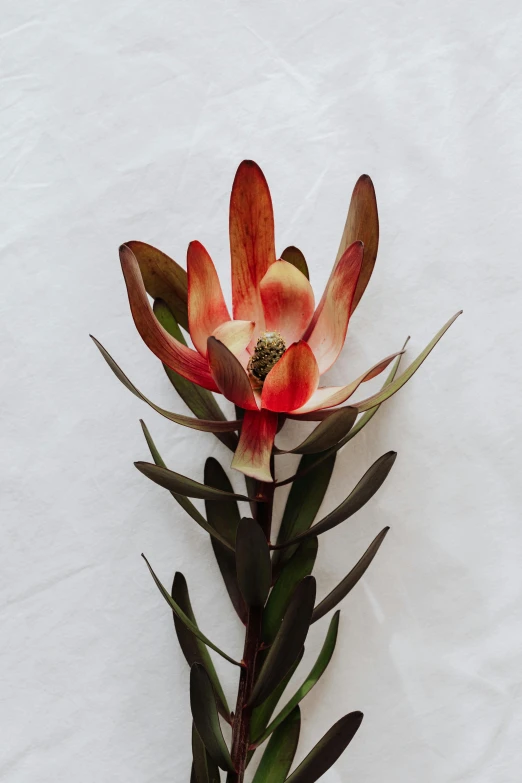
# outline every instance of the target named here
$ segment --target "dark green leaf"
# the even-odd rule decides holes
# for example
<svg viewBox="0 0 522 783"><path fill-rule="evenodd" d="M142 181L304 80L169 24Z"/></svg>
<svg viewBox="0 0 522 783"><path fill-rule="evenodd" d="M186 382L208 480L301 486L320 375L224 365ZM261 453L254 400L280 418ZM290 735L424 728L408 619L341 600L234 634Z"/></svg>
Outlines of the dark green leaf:
<svg viewBox="0 0 522 783"><path fill-rule="evenodd" d="M372 561L384 540L390 528L386 526L377 536L360 559L341 583L330 592L318 605L315 609L312 618L312 622L319 620L340 602L352 589L362 577Z"/></svg>
<svg viewBox="0 0 522 783"><path fill-rule="evenodd" d="M182 475L169 470L160 466L144 462L135 462L135 467L148 478L169 491L195 498L217 500L228 500L232 498L240 500L248 500L250 499L242 495L232 494L206 486Z"/></svg>
<svg viewBox="0 0 522 783"><path fill-rule="evenodd" d="M302 543L297 549L293 555L283 566L279 576L270 595L263 614L263 641L269 645L274 639L278 631L294 590L302 579L312 573L318 550L317 538L312 538Z"/></svg>
<svg viewBox="0 0 522 783"><path fill-rule="evenodd" d="M347 406L332 412L328 417L323 420L301 444L293 449L284 451L278 449L276 453L316 454L330 449L340 441L350 431L354 424L358 414L357 408Z"/></svg>
<svg viewBox="0 0 522 783"><path fill-rule="evenodd" d="M138 262L147 293L154 299L158 298L165 301L174 315L177 321L184 329L188 330L187 292L188 292L187 275L186 271L173 260L161 251L143 242L134 241L124 243L134 254Z"/></svg>
<svg viewBox="0 0 522 783"><path fill-rule="evenodd" d="M204 666L211 680L214 689L219 711L226 721L230 723L230 711L213 663L206 645L186 627L186 626L173 611L174 624L180 647L190 667L197 662ZM197 626L189 595L186 578L178 571L174 578L171 597L188 618Z"/></svg>
<svg viewBox="0 0 522 783"><path fill-rule="evenodd" d="M190 685L190 699L192 715L196 729L210 756L222 769L233 772L234 770L230 754L222 733L214 693L210 679L202 664L195 663L191 668Z"/></svg>
<svg viewBox="0 0 522 783"><path fill-rule="evenodd" d="M367 471L347 498L338 507L310 529L294 538L285 544L277 545L273 548L277 548L297 543L308 537L319 535L335 527L353 515L359 510L373 497L384 482L394 464L397 454L391 451L380 457Z"/></svg>
<svg viewBox="0 0 522 783"><path fill-rule="evenodd" d="M315 462L306 467L299 466L298 472L294 475L282 481L277 482L276 486L281 486L293 482L297 479L302 477L304 479L306 475L316 468L315 467L335 454L364 428L377 412L381 406L379 404L369 410L363 415L359 419L345 437L340 440L335 446L315 458ZM401 353L396 359L388 376L382 388L384 389L395 377L399 367L403 352L410 338L408 337L405 342ZM332 415L332 411L315 411L314 419L321 420L328 415Z"/></svg>
<svg viewBox="0 0 522 783"><path fill-rule="evenodd" d="M256 737L262 735L276 707L291 679L303 657L304 651L303 647L301 652L289 671L279 684L265 701L257 707L253 709L250 725L250 737L252 741Z"/></svg>
<svg viewBox="0 0 522 783"><path fill-rule="evenodd" d="M210 420L225 421L227 420L212 393L180 375L167 366L163 365L168 378L182 399L197 418ZM164 301L156 299L153 306L153 310L159 322L171 336L186 345L186 340L173 314ZM237 435L228 431L227 433L215 433L219 440L234 452L238 442Z"/></svg>
<svg viewBox="0 0 522 783"><path fill-rule="evenodd" d="M294 246L288 246L283 252L281 256L282 259L293 265L309 279L309 272L306 260L302 252Z"/></svg>
<svg viewBox="0 0 522 783"><path fill-rule="evenodd" d="M277 635L269 650L256 682L249 702L250 706L256 706L262 703L279 684L290 669L299 655L306 639L310 625L315 600L316 588L315 579L311 576L306 576L295 590Z"/></svg>
<svg viewBox="0 0 522 783"><path fill-rule="evenodd" d="M188 513L191 518L207 532L211 535L212 539L217 542L218 546L226 551L229 551L235 566L235 560L233 544L208 522L189 499L183 495L171 491L171 494L181 507ZM167 468L143 420L140 420L141 426L155 464L163 468ZM215 505L225 505L221 502Z"/></svg>
<svg viewBox="0 0 522 783"><path fill-rule="evenodd" d="M219 783L220 779L218 766L209 755L200 737L194 724L192 730L192 744L193 766L196 783Z"/></svg>
<svg viewBox="0 0 522 783"><path fill-rule="evenodd" d="M390 398L394 394L409 380L424 361L448 329L463 311L459 311L446 323L422 352L401 375L379 392L366 399L354 404L360 412L368 410Z"/></svg>
<svg viewBox="0 0 522 783"><path fill-rule="evenodd" d="M293 484L288 496L277 540L278 545L282 544L309 529L316 517L325 496L332 475L336 460L336 455L334 454L325 459L316 455L306 455L301 458L299 465L298 473L304 473L302 477L298 475ZM286 550L275 552L273 556L273 568L277 569L295 552L295 548L290 547Z"/></svg>
<svg viewBox="0 0 522 783"><path fill-rule="evenodd" d="M183 415L170 412L156 405L141 393L119 367L99 341L91 335L91 338L113 372L126 388L160 414L175 423L200 431L216 433L230 432L239 429L240 422L236 421L223 421L205 420L188 417Z"/></svg>
<svg viewBox="0 0 522 783"><path fill-rule="evenodd" d="M213 537L212 542L213 549L223 580L232 603L241 621L246 625L247 615L247 609L237 583L235 551L234 551L237 528L240 521L240 514L237 501L232 499L223 501L206 500L205 503L208 522L229 544L232 549L224 547ZM232 485L222 466L212 457L207 459L205 464L204 483L208 486L228 492L233 493Z"/></svg>
<svg viewBox="0 0 522 783"><path fill-rule="evenodd" d="M176 615L192 633L208 646L229 662L237 666L241 666L241 663L235 660L222 651L215 645L201 632L197 626L185 613L164 587L154 572L146 557L142 553L142 556L146 563L157 587L164 598Z"/></svg>
<svg viewBox="0 0 522 783"><path fill-rule="evenodd" d="M319 742L305 759L287 779L286 783L314 783L332 767L352 740L360 726L364 715L357 711L349 714L336 723Z"/></svg>
<svg viewBox="0 0 522 783"><path fill-rule="evenodd" d="M264 606L271 587L271 562L269 546L264 534L258 523L252 519L243 518L237 528L236 547L236 567L238 584L244 599L248 606L255 607L260 607Z"/></svg>
<svg viewBox="0 0 522 783"><path fill-rule="evenodd" d="M274 732L263 755L262 759L254 777L253 783L284 783L293 761L299 740L301 717L299 707L296 707Z"/></svg>
<svg viewBox="0 0 522 783"><path fill-rule="evenodd" d="M276 717L270 724L265 731L255 742L256 746L262 744L270 735L287 717L312 689L318 681L326 669L332 657L336 644L338 631L340 612L336 612L331 621L324 644L312 669L304 682L280 713Z"/></svg>

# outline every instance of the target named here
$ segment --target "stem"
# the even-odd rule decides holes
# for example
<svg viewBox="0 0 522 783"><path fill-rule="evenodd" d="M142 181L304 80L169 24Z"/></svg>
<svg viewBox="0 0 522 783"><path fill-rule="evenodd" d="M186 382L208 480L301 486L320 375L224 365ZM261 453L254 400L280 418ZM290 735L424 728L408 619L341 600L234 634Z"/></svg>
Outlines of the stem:
<svg viewBox="0 0 522 783"><path fill-rule="evenodd" d="M258 656L262 643L261 635L263 610L261 607L251 607L248 614L243 657L236 706L233 723L233 731L231 756L236 771L227 775L227 783L243 783L249 753L250 737L250 725L252 710L248 705L256 677L258 665ZM275 487L273 483L256 482L256 521L261 527L269 543L270 539L272 521L273 499Z"/></svg>

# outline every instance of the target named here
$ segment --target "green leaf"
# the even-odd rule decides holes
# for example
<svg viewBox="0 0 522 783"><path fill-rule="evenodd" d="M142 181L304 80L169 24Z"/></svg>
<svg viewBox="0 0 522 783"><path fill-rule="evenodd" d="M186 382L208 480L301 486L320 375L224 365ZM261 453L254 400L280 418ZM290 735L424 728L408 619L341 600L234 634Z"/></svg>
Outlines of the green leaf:
<svg viewBox="0 0 522 783"><path fill-rule="evenodd" d="M360 412L368 410L390 398L394 394L410 379L428 356L445 333L454 322L463 312L459 311L446 323L422 352L401 375L379 392L366 399L354 404Z"/></svg>
<svg viewBox="0 0 522 783"><path fill-rule="evenodd" d="M306 639L310 625L314 605L316 590L316 582L312 576L308 576L303 579L295 590L276 637L270 648L253 689L249 704L255 707L262 703L280 683L292 666L299 655Z"/></svg>
<svg viewBox="0 0 522 783"><path fill-rule="evenodd" d="M313 455L306 455L301 458L297 475L288 496L277 540L278 545L282 544L309 529L314 521L326 494L336 461L336 455L334 454L325 459ZM295 552L295 548L275 552L273 556L273 570L277 569Z"/></svg>
<svg viewBox="0 0 522 783"><path fill-rule="evenodd" d="M159 298L165 301L174 315L177 321L184 329L188 330L188 318L187 299L188 287L186 271L165 253L146 243L137 241L131 241L124 243L134 254L138 262L147 293L154 299Z"/></svg>
<svg viewBox="0 0 522 783"><path fill-rule="evenodd" d="M232 543L210 524L187 497L171 491L172 496L197 524L201 526L217 543L224 550L229 551L235 566L234 548ZM150 433L142 419L140 422L141 426L155 464L163 468L167 468L154 442ZM224 505L221 502L215 505Z"/></svg>
<svg viewBox="0 0 522 783"><path fill-rule="evenodd" d="M156 405L150 400L144 396L123 372L106 350L96 338L90 335L105 360L113 372L125 387L141 400L145 402L157 412L161 415L173 422L199 431L218 433L230 432L239 429L241 423L237 421L220 421L196 419L168 411Z"/></svg>
<svg viewBox="0 0 522 783"><path fill-rule="evenodd" d="M306 454L316 454L330 449L340 441L350 431L354 424L358 414L357 408L347 406L334 411L318 425L306 439L298 446L293 449L284 451L278 449L276 453L283 454L287 453Z"/></svg>
<svg viewBox="0 0 522 783"><path fill-rule="evenodd" d="M306 260L302 252L294 246L288 246L283 252L281 256L282 259L293 265L309 279L309 272Z"/></svg>
<svg viewBox="0 0 522 783"><path fill-rule="evenodd" d="M303 478L320 464L334 455L364 428L377 412L380 407L380 403L362 415L345 437L340 440L337 444L327 451L316 457L314 461L309 465L302 468L299 466L298 472L294 475L282 481L275 483L279 487L292 482L299 478ZM402 355L410 338L408 337L405 342L401 353L396 359L388 376L382 388L384 389L395 377L399 367ZM327 415L332 415L332 411L316 411L318 420L322 420Z"/></svg>
<svg viewBox="0 0 522 783"><path fill-rule="evenodd" d="M352 589L362 577L373 560L385 538L390 528L386 526L377 536L360 559L341 583L334 588L316 607L312 616L312 623L320 619L339 603Z"/></svg>
<svg viewBox="0 0 522 783"><path fill-rule="evenodd" d="M363 719L363 714L357 711L349 714L336 723L319 742L305 759L287 779L286 783L314 783L331 768L342 754L355 735Z"/></svg>
<svg viewBox="0 0 522 783"><path fill-rule="evenodd" d="M164 587L154 572L146 557L141 554L147 565L155 583L163 597L177 616L192 633L203 642L226 660L237 666L241 666L241 663L232 658L215 645L200 631L198 627L185 613Z"/></svg>
<svg viewBox="0 0 522 783"><path fill-rule="evenodd" d="M217 542L215 536L212 540L213 550L226 588L232 603L241 621L246 625L247 617L247 608L240 591L237 581L235 551L235 542L237 530L241 517L236 499L222 501L206 500L205 504L208 522L214 530L228 542L230 549ZM204 478L204 484L233 494L233 490L229 479L223 468L216 459L211 457L206 460Z"/></svg>
<svg viewBox="0 0 522 783"><path fill-rule="evenodd" d="M274 640L294 591L301 580L312 573L318 550L318 542L316 537L302 542L293 555L283 566L279 576L270 595L263 613L263 627L262 636L265 643L269 644Z"/></svg>
<svg viewBox="0 0 522 783"><path fill-rule="evenodd" d="M314 665L304 682L287 704L266 729L264 733L258 738L253 741L256 746L261 745L270 735L289 715L312 689L321 677L331 660L336 644L339 624L340 612L336 612L331 621L324 644Z"/></svg>
<svg viewBox="0 0 522 783"><path fill-rule="evenodd" d="M397 456L396 452L390 451L378 459L367 471L346 499L338 507L310 529L295 537L290 541L282 544L272 545L275 549L297 543L309 537L319 535L335 527L356 513L373 497L384 482L390 471Z"/></svg>
<svg viewBox="0 0 522 783"><path fill-rule="evenodd" d="M231 722L230 711L221 685L206 645L186 627L186 626L173 611L174 624L178 640L183 653L190 667L195 663L201 663L205 668L211 680L220 713L229 724ZM196 627L197 625L189 595L186 578L178 571L174 578L171 595L173 600Z"/></svg>
<svg viewBox="0 0 522 783"><path fill-rule="evenodd" d="M251 740L256 737L262 735L274 711L284 692L301 661L304 653L304 647L289 671L279 684L265 701L257 707L253 709L250 725L250 736Z"/></svg>
<svg viewBox="0 0 522 783"><path fill-rule="evenodd" d="M237 528L236 547L236 559L237 581L243 597L249 607L263 607L270 591L272 577L270 552L267 540L259 524L252 519L243 518Z"/></svg>
<svg viewBox="0 0 522 783"><path fill-rule="evenodd" d="M250 500L245 496L221 491L197 482L189 478L160 466L141 461L134 463L135 467L145 476L164 488L172 492L199 499L226 500L233 498L240 500Z"/></svg>
<svg viewBox="0 0 522 783"><path fill-rule="evenodd" d="M200 737L194 724L192 730L192 744L193 766L195 779L195 783L220 783L219 770L217 765L209 755Z"/></svg>
<svg viewBox="0 0 522 783"><path fill-rule="evenodd" d="M221 728L214 693L210 679L205 669L201 664L196 663L191 667L190 686L190 699L192 715L196 729L209 754L219 767L227 771L233 772L234 770L230 753L224 739Z"/></svg>
<svg viewBox="0 0 522 783"><path fill-rule="evenodd" d="M198 419L226 421L226 418L212 393L182 376L164 364L163 366L169 380L185 403ZM166 303L159 299L155 299L153 307L154 312L158 320L168 333L180 342L186 345L186 340L174 316ZM215 433L216 437L234 452L238 442L237 436L233 433Z"/></svg>
<svg viewBox="0 0 522 783"><path fill-rule="evenodd" d="M253 783L284 783L295 756L300 734L301 718L299 707L296 707L274 733L269 742L253 780Z"/></svg>

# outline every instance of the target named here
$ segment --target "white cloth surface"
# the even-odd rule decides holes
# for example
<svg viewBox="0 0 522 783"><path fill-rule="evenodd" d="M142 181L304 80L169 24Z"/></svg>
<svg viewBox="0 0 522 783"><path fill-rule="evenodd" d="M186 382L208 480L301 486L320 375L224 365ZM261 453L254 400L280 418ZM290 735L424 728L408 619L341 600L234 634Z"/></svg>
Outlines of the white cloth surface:
<svg viewBox="0 0 522 783"><path fill-rule="evenodd" d="M124 240L141 239L160 247L183 264L188 241L199 238L213 257L229 293L228 200L235 169L243 157L257 160L268 178L275 207L277 249L293 243L305 252L318 297L335 256L353 184L362 172L375 180L381 220L381 243L375 274L351 325L347 345L329 379L345 383L412 335L407 357L412 359L456 309L466 310L419 372L340 456L323 512L335 507L371 462L391 448L400 455L381 493L356 517L322 538L317 570L321 597L338 583L382 526L393 528L362 584L344 601L338 648L326 676L304 703L299 761L337 718L356 708L366 713L360 733L324 782L520 783L522 635L522 548L520 456L522 105L521 59L522 9L516 1L306 2L87 0L4 1L0 20L2 91L1 166L2 371L1 722L0 778L10 783L173 782L190 780L188 669L176 645L170 615L139 556L143 550L167 584L176 568L186 574L201 627L219 645L239 656L243 636L220 583L207 538L162 490L137 473L131 462L149 457L137 419L144 417L170 467L201 481L205 457L212 454L228 465L230 454L213 436L182 429L162 419L126 391L106 367L87 334L97 336L143 392L170 409L187 412L132 325L116 250ZM300 673L306 674L326 632L326 619L313 627ZM216 664L233 702L237 672L218 658ZM299 426L292 424L280 442L297 443ZM280 457L280 475L287 475L296 461ZM281 489L276 508L280 517L287 491Z"/></svg>

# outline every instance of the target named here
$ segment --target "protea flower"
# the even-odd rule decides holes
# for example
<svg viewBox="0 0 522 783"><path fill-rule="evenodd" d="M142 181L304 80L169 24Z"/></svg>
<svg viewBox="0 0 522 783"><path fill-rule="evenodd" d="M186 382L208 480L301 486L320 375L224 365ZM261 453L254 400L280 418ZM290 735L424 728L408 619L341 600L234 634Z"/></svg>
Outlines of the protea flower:
<svg viewBox="0 0 522 783"><path fill-rule="evenodd" d="M145 343L166 366L190 381L212 392L220 392L244 412L239 443L232 462L233 467L258 480L271 482L270 459L280 414L285 414L293 418L322 419L352 396L362 382L369 380L384 370L398 353L381 360L360 377L344 386L320 386L321 376L329 370L340 354L346 338L350 318L367 285L375 263L378 241L378 221L374 190L370 178L363 175L357 182L340 252L320 301L316 304L312 287L304 271L290 261L277 257L275 248L273 208L268 185L260 168L253 161L243 161L238 168L232 189L229 220L232 282L232 316L225 301L214 263L204 246L198 241L190 242L187 255L188 292L187 297L188 329L194 348L184 345L162 326L151 307L137 254L133 251L139 242L121 246L120 256L134 322ZM359 411L371 406L359 404Z"/></svg>

